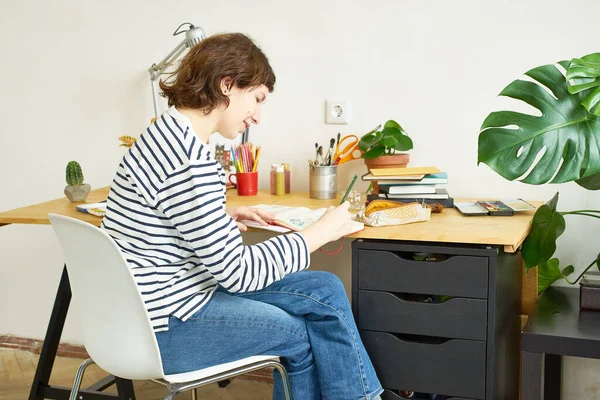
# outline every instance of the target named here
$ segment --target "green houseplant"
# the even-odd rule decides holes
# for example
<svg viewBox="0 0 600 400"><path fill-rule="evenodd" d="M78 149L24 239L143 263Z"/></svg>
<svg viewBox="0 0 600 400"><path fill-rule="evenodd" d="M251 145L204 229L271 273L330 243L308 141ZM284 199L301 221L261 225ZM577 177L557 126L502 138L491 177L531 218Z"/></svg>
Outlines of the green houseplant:
<svg viewBox="0 0 600 400"><path fill-rule="evenodd" d="M66 179L67 185L64 190L64 193L71 202L84 202L91 188L89 184L85 184L81 167L79 163L75 161L71 161L67 164L66 171Z"/></svg>
<svg viewBox="0 0 600 400"><path fill-rule="evenodd" d="M478 164L483 162L506 179L537 185L548 183L555 184L573 181L587 190L600 190L600 52L567 61L561 61L554 65L545 65L532 69L525 74L534 81L515 80L499 94L527 103L541 112L541 116L511 111L499 111L490 113L482 124L478 142ZM600 268L600 256L591 261L582 273L573 279L569 277L574 271L574 267L569 265L561 269L559 260L552 257L556 249L556 241L566 228L565 216L600 218L600 210L557 211L558 194L537 210L533 218L531 231L523 244L522 251L526 270L538 266L538 294L542 293L557 280L563 279L574 285L586 271L595 266Z"/></svg>
<svg viewBox="0 0 600 400"><path fill-rule="evenodd" d="M368 168L397 167L402 167L407 165L409 161L409 155L403 152L413 149L413 143L411 139L397 122L393 120L387 120L382 129L380 124L374 129L361 137L358 146L363 152L362 156Z"/></svg>

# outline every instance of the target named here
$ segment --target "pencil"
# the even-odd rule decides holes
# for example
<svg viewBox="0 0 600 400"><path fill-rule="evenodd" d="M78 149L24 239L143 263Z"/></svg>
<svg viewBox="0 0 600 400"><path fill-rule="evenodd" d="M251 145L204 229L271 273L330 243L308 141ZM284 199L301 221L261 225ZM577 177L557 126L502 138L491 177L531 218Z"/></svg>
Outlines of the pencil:
<svg viewBox="0 0 600 400"><path fill-rule="evenodd" d="M258 162L261 152L261 148L259 145L256 149L256 156L254 162L253 169L252 167L252 172L255 172L257 168Z"/></svg>
<svg viewBox="0 0 600 400"><path fill-rule="evenodd" d="M348 195L352 189L359 175L355 174L351 182L342 199L340 203L340 205L344 203Z"/></svg>

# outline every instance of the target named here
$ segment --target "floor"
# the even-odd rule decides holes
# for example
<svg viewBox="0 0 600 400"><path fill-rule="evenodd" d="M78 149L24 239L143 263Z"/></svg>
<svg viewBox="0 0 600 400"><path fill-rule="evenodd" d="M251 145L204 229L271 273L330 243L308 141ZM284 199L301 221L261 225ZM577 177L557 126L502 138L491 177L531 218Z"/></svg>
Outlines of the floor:
<svg viewBox="0 0 600 400"><path fill-rule="evenodd" d="M0 348L0 400L20 400L28 398L31 383L33 379L39 355L21 350ZM226 388L220 388L215 384L205 386L197 389L198 399L233 400L260 400L271 399L272 383L236 378ZM62 357L57 357L55 362L50 381L54 385L71 387L77 369L82 360L74 358ZM164 387L153 382L147 381L134 381L136 400L158 400L164 398L165 391ZM84 388L96 382L107 375L104 371L93 365L86 370L82 384ZM190 394L184 393L179 395L174 399L190 399ZM106 391L115 393L114 385Z"/></svg>

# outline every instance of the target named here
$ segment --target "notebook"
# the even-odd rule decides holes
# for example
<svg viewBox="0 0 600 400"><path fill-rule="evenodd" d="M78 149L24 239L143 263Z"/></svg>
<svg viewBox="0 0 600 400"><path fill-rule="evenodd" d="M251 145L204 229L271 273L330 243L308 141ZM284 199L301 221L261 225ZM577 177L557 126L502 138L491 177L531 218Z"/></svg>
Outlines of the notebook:
<svg viewBox="0 0 600 400"><path fill-rule="evenodd" d="M244 220L238 221L249 227L279 232L301 231L315 223L326 211L326 208L315 209L311 209L304 207L295 207L272 205L265 205L262 204L250 207L274 214L276 219L268 226L264 226L254 221ZM352 221L352 231L349 233L354 233L364 229L364 224L357 221Z"/></svg>
<svg viewBox="0 0 600 400"><path fill-rule="evenodd" d="M410 193L394 194L390 193L380 192L380 197L384 197L390 199L412 199L416 198L423 199L448 199L449 197L447 190L444 188L435 188L434 193L422 193L420 194Z"/></svg>
<svg viewBox="0 0 600 400"><path fill-rule="evenodd" d="M397 182L401 183L412 182L419 182L428 175L423 174L409 175L400 176L396 175L382 175L376 176L369 172L361 176L363 181L386 181L386 183L390 183Z"/></svg>
<svg viewBox="0 0 600 400"><path fill-rule="evenodd" d="M371 174L376 177L383 176L395 176L418 175L435 174L443 172L437 168L432 166L430 167L412 167L390 168L371 168L370 171Z"/></svg>
<svg viewBox="0 0 600 400"><path fill-rule="evenodd" d="M379 184L378 187L380 193L386 193L391 195L398 194L418 194L416 195L425 194L436 194L436 189L440 186L432 185L387 185Z"/></svg>

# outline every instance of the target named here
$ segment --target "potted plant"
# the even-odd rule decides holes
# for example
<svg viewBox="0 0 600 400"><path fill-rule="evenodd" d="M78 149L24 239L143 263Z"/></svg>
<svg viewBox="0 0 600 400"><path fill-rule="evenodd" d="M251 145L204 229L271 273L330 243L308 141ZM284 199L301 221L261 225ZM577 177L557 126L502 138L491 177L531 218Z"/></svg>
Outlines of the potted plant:
<svg viewBox="0 0 600 400"><path fill-rule="evenodd" d="M68 199L72 202L84 202L91 188L89 184L83 184L84 179L81 167L78 162L74 161L70 161L67 165L66 170L66 178L67 186L65 187L64 192Z"/></svg>
<svg viewBox="0 0 600 400"><path fill-rule="evenodd" d="M409 155L403 152L413 149L413 143L411 139L397 122L393 120L388 120L385 124L382 130L380 124L373 130L362 136L358 144L359 148L363 151L362 157L365 161L368 168L405 167L409 161Z"/></svg>
<svg viewBox="0 0 600 400"><path fill-rule="evenodd" d="M537 185L548 183L555 184L573 181L587 190L600 190L600 52L558 63L566 72L566 76L554 65L546 65L535 68L525 73L534 81L515 80L499 94L527 103L541 112L541 116L509 111L492 112L483 122L478 141L478 164L483 162L506 179ZM555 196L537 210L533 218L531 230L523 244L522 253L527 270L538 266L538 294L542 293L557 280L563 279L572 284L577 283L584 273L594 266L600 268L599 256L594 258L580 275L573 279L569 277L574 271L574 267L569 265L561 269L559 260L552 257L556 249L556 240L564 231L566 226L565 215L600 218L600 210L557 211L558 191Z"/></svg>

